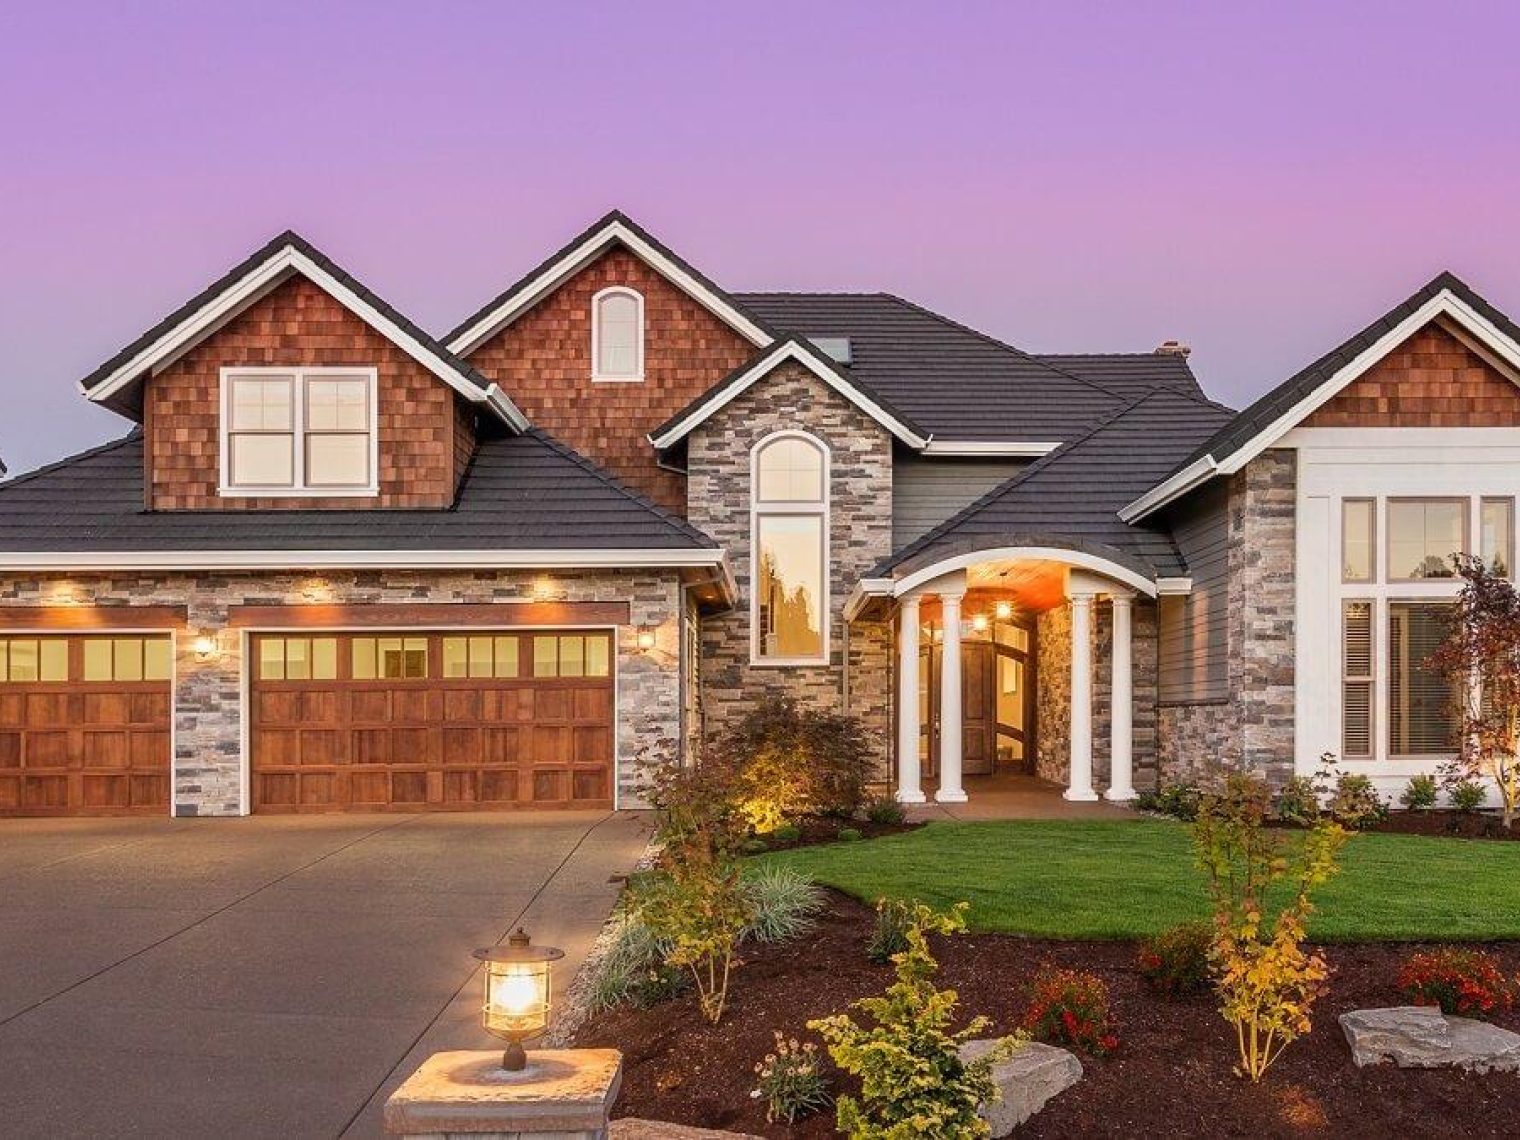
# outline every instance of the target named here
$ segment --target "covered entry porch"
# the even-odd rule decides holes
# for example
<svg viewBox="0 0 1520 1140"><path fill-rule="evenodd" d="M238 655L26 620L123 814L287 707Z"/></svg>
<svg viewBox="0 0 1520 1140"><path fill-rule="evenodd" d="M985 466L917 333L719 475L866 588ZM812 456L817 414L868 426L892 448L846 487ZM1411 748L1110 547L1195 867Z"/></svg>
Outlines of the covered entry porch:
<svg viewBox="0 0 1520 1140"><path fill-rule="evenodd" d="M894 623L895 788L901 803L965 804L979 786L1032 795L1057 787L1068 802L1128 802L1136 797L1137 742L1145 765L1154 763L1156 625L1154 600L1161 588L1186 589L1185 581L1161 585L1123 554L1073 546L1019 545L967 551L900 568L896 578L863 582L854 608Z"/></svg>

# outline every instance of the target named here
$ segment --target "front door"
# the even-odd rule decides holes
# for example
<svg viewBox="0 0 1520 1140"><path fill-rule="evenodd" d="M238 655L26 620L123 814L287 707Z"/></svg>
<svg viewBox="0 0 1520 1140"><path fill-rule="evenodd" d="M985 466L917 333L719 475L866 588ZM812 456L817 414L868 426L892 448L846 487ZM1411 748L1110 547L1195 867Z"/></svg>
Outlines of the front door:
<svg viewBox="0 0 1520 1140"><path fill-rule="evenodd" d="M962 637L962 769L964 775L987 775L996 772L1032 773L1034 769L1035 680L1034 631L1032 623L992 622L988 634ZM942 648L926 645L920 650L919 687L920 760L925 777L938 778L941 734L940 687Z"/></svg>

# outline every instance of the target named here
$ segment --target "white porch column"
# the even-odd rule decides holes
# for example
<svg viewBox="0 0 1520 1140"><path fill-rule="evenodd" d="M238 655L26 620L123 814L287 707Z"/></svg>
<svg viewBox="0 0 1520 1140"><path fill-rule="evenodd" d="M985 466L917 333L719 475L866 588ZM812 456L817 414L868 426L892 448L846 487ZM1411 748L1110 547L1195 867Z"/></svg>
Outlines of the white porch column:
<svg viewBox="0 0 1520 1140"><path fill-rule="evenodd" d="M1110 749L1111 763L1110 786L1104 795L1109 801L1124 802L1134 799L1136 794L1133 784L1133 682L1132 659L1132 594L1115 592L1111 596L1112 603L1111 694L1111 742Z"/></svg>
<svg viewBox="0 0 1520 1140"><path fill-rule="evenodd" d="M934 797L938 803L960 803L968 800L962 785L962 751L963 743L961 641L960 630L962 593L942 593L940 597L943 629L941 674L939 751L940 755L939 786Z"/></svg>
<svg viewBox="0 0 1520 1140"><path fill-rule="evenodd" d="M900 803L920 803L926 800L921 788L919 674L920 626L920 600L917 595L902 599L900 607L900 625L898 645L898 786L896 797Z"/></svg>
<svg viewBox="0 0 1520 1140"><path fill-rule="evenodd" d="M1092 787L1092 624L1093 592L1073 592L1068 597L1071 608L1070 697L1069 725L1070 738L1069 785L1063 795L1065 799L1075 801L1093 801L1099 799Z"/></svg>

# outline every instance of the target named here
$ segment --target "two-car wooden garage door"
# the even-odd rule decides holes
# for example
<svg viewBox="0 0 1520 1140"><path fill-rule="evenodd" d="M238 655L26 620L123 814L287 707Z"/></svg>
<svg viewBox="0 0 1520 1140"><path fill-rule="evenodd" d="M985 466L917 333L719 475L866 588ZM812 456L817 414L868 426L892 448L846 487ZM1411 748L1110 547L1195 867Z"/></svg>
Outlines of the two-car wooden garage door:
<svg viewBox="0 0 1520 1140"><path fill-rule="evenodd" d="M613 644L609 632L576 630L344 633L311 631L250 635L250 735L253 808L256 812L419 810L544 807L611 807L613 792Z"/></svg>

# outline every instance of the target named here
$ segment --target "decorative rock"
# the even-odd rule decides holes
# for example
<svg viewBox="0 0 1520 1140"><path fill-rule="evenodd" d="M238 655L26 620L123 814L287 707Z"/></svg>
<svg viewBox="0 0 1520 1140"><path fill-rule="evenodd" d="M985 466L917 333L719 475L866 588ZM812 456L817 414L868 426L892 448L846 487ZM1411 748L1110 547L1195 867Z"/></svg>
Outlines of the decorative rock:
<svg viewBox="0 0 1520 1140"><path fill-rule="evenodd" d="M1041 1043L1031 1042L1025 1044L1010 1057L993 1065L992 1078L1002 1094L1000 1100L982 1105L980 1115L988 1122L993 1138L1005 1137L1040 1111L1050 1099L1078 1082L1084 1073L1079 1059L1069 1051ZM997 1039L979 1039L964 1043L959 1050L962 1059L969 1062L984 1056L998 1045Z"/></svg>
<svg viewBox="0 0 1520 1140"><path fill-rule="evenodd" d="M1520 1035L1483 1022L1444 1015L1434 1006L1409 1006L1348 1012L1339 1019L1350 1046L1354 1062L1359 1066L1391 1062L1402 1068L1456 1068L1479 1073L1520 1071Z"/></svg>
<svg viewBox="0 0 1520 1140"><path fill-rule="evenodd" d="M744 1134L700 1128L634 1118L620 1118L612 1122L609 1135L612 1140L763 1140L752 1134Z"/></svg>

